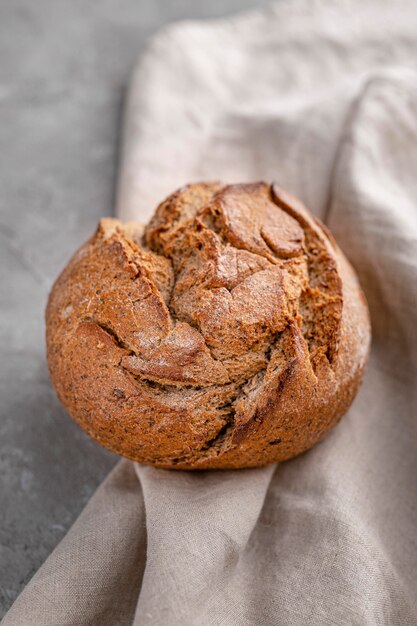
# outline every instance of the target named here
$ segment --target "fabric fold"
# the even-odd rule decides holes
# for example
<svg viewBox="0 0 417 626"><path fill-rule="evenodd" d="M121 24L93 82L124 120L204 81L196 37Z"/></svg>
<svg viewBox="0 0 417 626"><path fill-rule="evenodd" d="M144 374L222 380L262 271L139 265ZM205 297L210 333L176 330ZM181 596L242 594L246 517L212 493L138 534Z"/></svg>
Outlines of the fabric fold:
<svg viewBox="0 0 417 626"><path fill-rule="evenodd" d="M136 623L141 624L144 615L152 623L204 623L209 605L215 603L227 588L246 550L261 513L274 468L270 467L259 470L204 472L195 473L162 471L136 464L136 469L144 494L149 525L147 529L148 545L146 570L136 613ZM175 593L160 593L164 590L175 590Z"/></svg>
<svg viewBox="0 0 417 626"><path fill-rule="evenodd" d="M125 460L121 460L96 492L66 536L52 553L21 594L1 623L25 626L36 626L41 624L47 626L93 624L111 625L132 623L146 561L146 523L142 490L135 473L133 464Z"/></svg>

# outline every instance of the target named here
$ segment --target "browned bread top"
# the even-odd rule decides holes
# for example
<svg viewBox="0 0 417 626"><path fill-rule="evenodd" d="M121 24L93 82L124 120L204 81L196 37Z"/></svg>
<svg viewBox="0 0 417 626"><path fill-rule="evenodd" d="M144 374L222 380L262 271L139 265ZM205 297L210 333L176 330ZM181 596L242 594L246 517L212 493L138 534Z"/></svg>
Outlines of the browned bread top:
<svg viewBox="0 0 417 626"><path fill-rule="evenodd" d="M76 421L95 439L120 455L160 467L193 468L250 467L287 459L313 446L347 409L358 388L368 350L370 335L367 306L353 271L325 227L314 218L301 203L278 187L260 183L225 186L219 183L201 183L183 187L161 204L145 230L138 224L102 219L96 233L74 256L53 287L47 309L47 344L50 373L60 398Z"/></svg>

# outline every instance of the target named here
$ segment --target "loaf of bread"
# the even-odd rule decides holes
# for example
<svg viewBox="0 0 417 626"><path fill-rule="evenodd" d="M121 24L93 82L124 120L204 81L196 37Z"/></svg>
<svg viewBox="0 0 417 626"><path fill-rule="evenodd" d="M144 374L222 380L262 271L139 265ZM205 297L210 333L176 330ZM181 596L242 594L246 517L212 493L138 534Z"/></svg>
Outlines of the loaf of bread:
<svg viewBox="0 0 417 626"><path fill-rule="evenodd" d="M181 188L159 206L147 227L104 218L92 238L77 252L57 280L51 292L46 312L48 364L59 398L78 424L99 443L123 457L164 468L190 469L255 467L292 458L315 445L349 408L360 383L370 344L370 327L366 302L354 271L325 227L296 199L277 186L260 183L225 186L219 183L198 183Z"/></svg>

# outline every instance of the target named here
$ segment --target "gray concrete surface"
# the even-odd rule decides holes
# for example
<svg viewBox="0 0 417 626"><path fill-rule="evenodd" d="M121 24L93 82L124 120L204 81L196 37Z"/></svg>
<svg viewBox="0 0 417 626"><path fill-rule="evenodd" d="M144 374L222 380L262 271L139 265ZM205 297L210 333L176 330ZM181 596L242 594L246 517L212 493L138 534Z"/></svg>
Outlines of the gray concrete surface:
<svg viewBox="0 0 417 626"><path fill-rule="evenodd" d="M112 209L121 113L124 92L133 62L150 35L165 22L185 18L210 18L266 3L262 0L75 0L4 0L0 5L0 344L0 616L5 612L20 591L68 529L97 486L116 462L117 458L92 442L73 424L59 404L50 385L45 362L43 312L50 285L75 248L91 233L100 215L110 214Z"/></svg>

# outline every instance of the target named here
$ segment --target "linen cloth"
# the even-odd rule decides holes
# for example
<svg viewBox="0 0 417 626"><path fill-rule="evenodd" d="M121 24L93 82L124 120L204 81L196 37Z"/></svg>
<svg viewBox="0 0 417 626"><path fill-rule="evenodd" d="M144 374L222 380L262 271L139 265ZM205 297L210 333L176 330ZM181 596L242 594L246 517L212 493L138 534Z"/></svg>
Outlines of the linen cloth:
<svg viewBox="0 0 417 626"><path fill-rule="evenodd" d="M275 467L229 472L168 472L121 461L93 497L73 527L25 589L3 621L4 626L77 625L259 626L268 625L417 625L417 334L415 316L417 304L417 8L415 1L323 2L298 0L278 3L264 10L214 22L186 22L167 27L153 39L134 72L125 120L123 155L116 213L123 219L147 220L157 203L178 186L200 179L221 179L227 182L274 179L297 195L328 224L359 275L370 305L373 329L373 349L363 385L349 413L321 444L297 459Z"/></svg>

